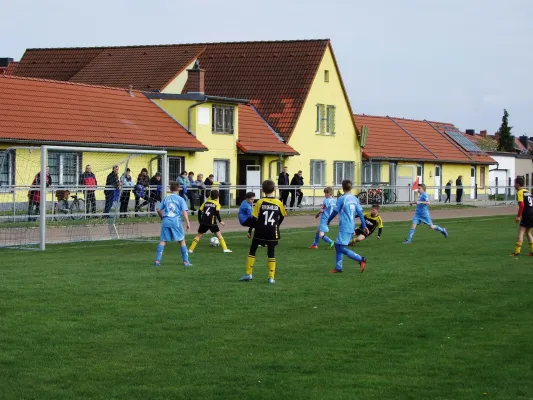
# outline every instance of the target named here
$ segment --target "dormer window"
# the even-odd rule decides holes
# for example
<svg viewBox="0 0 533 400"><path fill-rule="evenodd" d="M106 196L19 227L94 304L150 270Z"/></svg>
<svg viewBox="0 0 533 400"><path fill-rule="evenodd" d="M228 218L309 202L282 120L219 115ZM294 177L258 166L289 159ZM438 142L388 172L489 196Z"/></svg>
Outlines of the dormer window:
<svg viewBox="0 0 533 400"><path fill-rule="evenodd" d="M212 105L212 133L221 133L234 134L234 106L216 105Z"/></svg>

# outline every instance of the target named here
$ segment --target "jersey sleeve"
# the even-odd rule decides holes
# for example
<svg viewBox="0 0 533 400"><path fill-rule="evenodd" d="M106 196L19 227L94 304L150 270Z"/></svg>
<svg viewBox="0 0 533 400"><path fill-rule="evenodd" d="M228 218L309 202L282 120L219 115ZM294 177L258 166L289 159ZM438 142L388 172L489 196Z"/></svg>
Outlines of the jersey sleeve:
<svg viewBox="0 0 533 400"><path fill-rule="evenodd" d="M524 201L524 192L523 190L519 190L517 193L517 200L519 203Z"/></svg>
<svg viewBox="0 0 533 400"><path fill-rule="evenodd" d="M255 218L258 218L261 207L262 201L262 199L258 200L260 201L257 201L254 207L252 212L252 216Z"/></svg>
<svg viewBox="0 0 533 400"><path fill-rule="evenodd" d="M188 207L186 201L180 196L178 196L179 201L181 209L181 212L186 211L188 211Z"/></svg>
<svg viewBox="0 0 533 400"><path fill-rule="evenodd" d="M286 217L287 215L286 209L285 208L281 202L280 202L279 206L280 212L283 217Z"/></svg>
<svg viewBox="0 0 533 400"><path fill-rule="evenodd" d="M205 203L207 202L205 202L200 206L199 210L203 212L205 207Z"/></svg>
<svg viewBox="0 0 533 400"><path fill-rule="evenodd" d="M382 218L378 216L378 223L377 227L380 229L384 228L383 227L383 222Z"/></svg>
<svg viewBox="0 0 533 400"><path fill-rule="evenodd" d="M335 210L339 214L342 209L344 205L344 201L345 197L343 196L341 197L339 197L336 204L335 209Z"/></svg>
<svg viewBox="0 0 533 400"><path fill-rule="evenodd" d="M216 202L215 208L216 206L216 211L220 211L221 207L220 203L218 202Z"/></svg>

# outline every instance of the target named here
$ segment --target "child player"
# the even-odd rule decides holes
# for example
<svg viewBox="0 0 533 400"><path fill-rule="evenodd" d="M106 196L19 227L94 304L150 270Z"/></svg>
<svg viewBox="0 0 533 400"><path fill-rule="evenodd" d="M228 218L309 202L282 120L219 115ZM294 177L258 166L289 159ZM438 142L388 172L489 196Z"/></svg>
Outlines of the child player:
<svg viewBox="0 0 533 400"><path fill-rule="evenodd" d="M336 201L333 197L333 189L330 187L326 187L324 190L325 197L322 204L321 210L316 214L315 218L320 218L319 226L318 227L313 244L308 248L313 249L317 249L320 239L324 240L327 244L331 246L333 242L325 233L329 232L329 228L327 222L330 216L336 205Z"/></svg>
<svg viewBox="0 0 533 400"><path fill-rule="evenodd" d="M410 244L415 231L416 227L421 223L428 225L432 230L436 230L441 233L442 233L445 238L448 238L448 234L445 228L433 224L430 216L428 207L430 203L429 199L426 192L426 185L421 183L418 187L419 198L415 203L410 203L410 205L416 204L415 214L412 220L411 230L410 228L407 239L402 243L406 244Z"/></svg>
<svg viewBox="0 0 533 400"><path fill-rule="evenodd" d="M155 266L158 267L160 264L163 252L167 241L176 241L180 242L183 265L187 267L193 265L189 263L186 244L184 239L185 235L182 223L182 216L185 221L187 232L190 228L190 225L187 212L188 208L183 198L178 194L179 190L179 184L173 180L170 184L171 194L165 197L156 211L162 220L160 239L158 247L157 245Z"/></svg>
<svg viewBox="0 0 533 400"><path fill-rule="evenodd" d="M369 233L367 234L360 228L355 230L353 239L351 240L349 245L353 246L357 243L364 240L374 232L377 227L378 231L377 239L380 239L381 237L383 226L383 222L381 217L379 214L380 207L379 204L373 204L371 208L370 212L364 213L364 217Z"/></svg>
<svg viewBox="0 0 533 400"><path fill-rule="evenodd" d="M533 236L530 229L533 228L533 199L530 193L527 189L523 188L524 184L524 177L520 176L515 179L515 188L517 191L517 199L519 207L518 213L515 219L515 223L520 223L518 233L517 240L515 244L515 251L510 256L520 256L524 233L527 235L530 251L529 256L533 256Z"/></svg>
<svg viewBox="0 0 533 400"><path fill-rule="evenodd" d="M248 237L250 240L253 227L253 219L252 214L253 206L255 199L255 193L249 191L246 195L246 199L242 202L239 209L238 214L239 223L243 226L249 227L248 233Z"/></svg>
<svg viewBox="0 0 533 400"><path fill-rule="evenodd" d="M255 262L257 248L261 245L266 245L268 254L268 283L275 284L275 278L276 263L275 252L275 248L280 237L279 227L287 214L282 202L274 197L275 185L273 181L269 180L265 180L262 185L262 191L266 195L255 204L252 214L255 229L253 238L248 256L244 275L239 281L252 281L252 272Z"/></svg>
<svg viewBox="0 0 533 400"><path fill-rule="evenodd" d="M342 185L344 195L338 198L335 210L331 214L327 222L328 226L338 213L340 219L338 235L335 241L336 255L336 267L329 273L339 273L343 272L343 258L345 254L349 258L359 262L361 272L364 272L366 264L366 258L361 256L346 248L353 235L356 215L360 217L362 230L368 235L369 233L359 201L356 196L351 194L352 184L351 180L343 180Z"/></svg>
<svg viewBox="0 0 533 400"><path fill-rule="evenodd" d="M189 249L189 253L193 253L198 243L207 231L211 231L218 238L224 253L231 253L232 251L228 249L225 241L218 226L217 221L223 226L225 225L220 216L220 204L218 200L219 196L219 190L212 190L209 197L200 207L198 213L199 226L197 235L193 240Z"/></svg>

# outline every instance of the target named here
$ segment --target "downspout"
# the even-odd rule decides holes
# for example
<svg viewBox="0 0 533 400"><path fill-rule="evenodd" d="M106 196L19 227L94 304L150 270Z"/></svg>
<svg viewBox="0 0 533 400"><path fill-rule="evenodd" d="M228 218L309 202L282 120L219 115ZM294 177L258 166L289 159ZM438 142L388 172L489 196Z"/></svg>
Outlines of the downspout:
<svg viewBox="0 0 533 400"><path fill-rule="evenodd" d="M187 127L187 131L195 136L196 136L193 132L192 133L190 128L191 118L191 113L192 109L198 106L207 102L208 101L207 98L204 98L204 100L197 102L188 107L188 116Z"/></svg>
<svg viewBox="0 0 533 400"><path fill-rule="evenodd" d="M272 169L271 168L273 163L277 162L279 161L282 166L283 154L280 153L279 158L280 159L273 159L273 160L269 162L269 178L272 179L271 173Z"/></svg>

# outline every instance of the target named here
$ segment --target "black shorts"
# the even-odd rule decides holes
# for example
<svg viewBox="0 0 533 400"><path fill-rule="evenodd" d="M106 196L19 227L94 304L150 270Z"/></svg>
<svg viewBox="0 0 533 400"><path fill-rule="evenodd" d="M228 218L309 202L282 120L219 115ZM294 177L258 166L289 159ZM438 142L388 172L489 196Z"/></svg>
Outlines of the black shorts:
<svg viewBox="0 0 533 400"><path fill-rule="evenodd" d="M200 224L198 229L198 233L200 234L204 234L210 231L214 234L220 231L220 227L219 229L218 225L210 225Z"/></svg>
<svg viewBox="0 0 533 400"><path fill-rule="evenodd" d="M251 217L247 218L242 224L241 222L241 226L249 227L253 227L253 219L254 218Z"/></svg>
<svg viewBox="0 0 533 400"><path fill-rule="evenodd" d="M520 226L526 228L533 228L533 217L522 217L521 221L520 222Z"/></svg>
<svg viewBox="0 0 533 400"><path fill-rule="evenodd" d="M362 235L366 238L372 234L373 232L374 231L370 231L369 234L366 234L361 228L357 228L354 233L356 237L357 236Z"/></svg>

